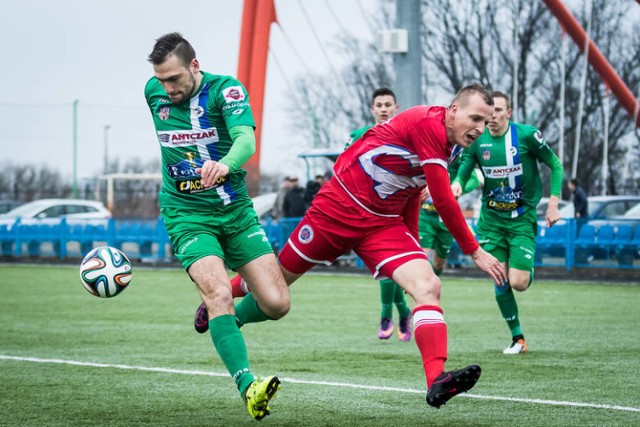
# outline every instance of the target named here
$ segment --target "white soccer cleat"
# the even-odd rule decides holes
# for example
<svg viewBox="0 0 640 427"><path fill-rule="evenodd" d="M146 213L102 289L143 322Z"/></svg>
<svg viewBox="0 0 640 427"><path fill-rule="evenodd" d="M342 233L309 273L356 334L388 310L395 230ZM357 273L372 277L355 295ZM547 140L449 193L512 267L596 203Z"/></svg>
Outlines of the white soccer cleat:
<svg viewBox="0 0 640 427"><path fill-rule="evenodd" d="M518 339L514 339L511 345L503 351L503 354L513 355L516 354L524 353L528 351L528 349L525 341L524 338L516 338Z"/></svg>

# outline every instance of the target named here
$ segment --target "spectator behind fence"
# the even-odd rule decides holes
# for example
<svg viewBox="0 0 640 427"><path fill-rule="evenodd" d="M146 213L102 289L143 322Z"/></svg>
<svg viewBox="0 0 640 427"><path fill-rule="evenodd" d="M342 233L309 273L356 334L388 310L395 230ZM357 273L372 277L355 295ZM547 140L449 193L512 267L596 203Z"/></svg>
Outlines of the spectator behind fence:
<svg viewBox="0 0 640 427"><path fill-rule="evenodd" d="M307 183L305 191L305 197L306 207L309 207L313 199L318 192L322 186L326 181L325 175L316 175L314 180Z"/></svg>
<svg viewBox="0 0 640 427"><path fill-rule="evenodd" d="M586 192L583 187L579 185L578 179L572 178L568 185L569 189L573 192L573 196L574 214L575 218L588 218L588 209L587 196Z"/></svg>
<svg viewBox="0 0 640 427"><path fill-rule="evenodd" d="M284 216L283 213L283 209L284 201L285 197L289 190L293 187L293 183L291 180L292 176L286 176L283 181L281 187L278 192L272 213L272 217L276 220Z"/></svg>
<svg viewBox="0 0 640 427"><path fill-rule="evenodd" d="M302 217L305 213L306 209L305 196L305 190L299 186L299 181L297 176L290 176L289 180L291 183L291 187L287 192L284 198L283 205L282 216L287 218L292 217Z"/></svg>

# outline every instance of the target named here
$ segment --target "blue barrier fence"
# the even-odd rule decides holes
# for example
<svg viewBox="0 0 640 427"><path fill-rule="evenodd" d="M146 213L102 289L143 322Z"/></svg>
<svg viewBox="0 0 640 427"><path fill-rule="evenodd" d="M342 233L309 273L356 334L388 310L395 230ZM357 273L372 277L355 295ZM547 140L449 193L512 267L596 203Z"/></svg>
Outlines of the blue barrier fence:
<svg viewBox="0 0 640 427"><path fill-rule="evenodd" d="M131 258L147 258L162 261L171 261L173 257L172 247L161 219L153 220L110 219L101 223L76 221L69 223L64 219L57 224L22 223L18 220L11 224L0 224L0 255L7 257L55 257L63 260L68 257L81 257L94 247L102 245L110 245L121 249ZM640 224L636 221L604 221L578 222L574 220L564 220L550 228L539 222L536 244L535 266L565 267L568 271L575 267L640 268ZM299 222L301 218L283 218L276 222L269 220L263 225L270 242L277 252L283 246ZM473 264L470 258L462 253L455 242L447 261L450 266L464 266ZM344 263L354 263L358 267L364 268L362 262L353 254L348 254L339 260ZM469 225L475 229L475 220L469 220Z"/></svg>
<svg viewBox="0 0 640 427"><path fill-rule="evenodd" d="M130 256L141 258L154 258L162 260L172 257L171 244L161 219L155 220L117 220L113 219L102 221L82 221L76 220L69 224L64 217L61 221L53 224L21 223L19 219L11 224L0 224L0 254L4 256L21 257L27 256L34 257L43 257L52 256L63 260L68 257L83 256L94 247L102 245L107 245L123 249Z"/></svg>

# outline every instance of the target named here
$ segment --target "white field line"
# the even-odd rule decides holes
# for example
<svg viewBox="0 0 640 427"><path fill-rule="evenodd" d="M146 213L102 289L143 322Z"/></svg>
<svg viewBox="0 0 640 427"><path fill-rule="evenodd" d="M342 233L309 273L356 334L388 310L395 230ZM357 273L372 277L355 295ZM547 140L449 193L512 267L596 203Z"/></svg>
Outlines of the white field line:
<svg viewBox="0 0 640 427"><path fill-rule="evenodd" d="M229 378L229 373L219 373L207 371L174 369L172 368L150 367L88 362L58 359L46 359L31 357L20 357L0 354L0 360L40 363L47 363L102 368L109 368L174 374L193 375ZM464 393L459 397L488 400L503 401L531 404L599 409L640 413L640 407L627 407L616 405L598 404L564 401L516 398L510 397L481 395ZM357 389L361 390L384 391L418 394L424 394L425 390L355 384L325 381L302 380L284 377L280 377L282 382L288 383Z"/></svg>

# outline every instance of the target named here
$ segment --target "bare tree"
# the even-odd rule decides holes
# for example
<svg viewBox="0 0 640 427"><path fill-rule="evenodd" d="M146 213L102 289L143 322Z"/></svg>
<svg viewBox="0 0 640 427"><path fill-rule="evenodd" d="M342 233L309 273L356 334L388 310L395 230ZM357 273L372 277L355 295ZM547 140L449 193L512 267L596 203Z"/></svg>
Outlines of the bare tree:
<svg viewBox="0 0 640 427"><path fill-rule="evenodd" d="M3 173L0 177L0 199L6 199L27 202L43 198L64 198L69 197L72 191L71 186L69 181L64 179L59 172L43 165L16 165L6 162L2 166Z"/></svg>

